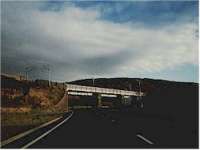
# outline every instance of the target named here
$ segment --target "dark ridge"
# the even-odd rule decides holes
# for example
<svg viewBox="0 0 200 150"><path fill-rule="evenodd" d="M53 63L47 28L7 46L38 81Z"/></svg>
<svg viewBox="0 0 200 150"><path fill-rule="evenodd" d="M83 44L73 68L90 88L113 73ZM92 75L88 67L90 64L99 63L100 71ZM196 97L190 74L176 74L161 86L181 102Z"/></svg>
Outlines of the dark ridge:
<svg viewBox="0 0 200 150"><path fill-rule="evenodd" d="M125 90L139 90L139 80L141 84L141 90L148 93L154 91L154 90L178 88L182 88L193 87L197 88L199 84L198 83L188 82L182 82L172 81L162 80L160 79L158 80L146 78L96 78L98 79L94 79L94 86L93 83L93 79L85 79L68 82L68 83L82 85L89 86L93 86L109 88L113 88Z"/></svg>
<svg viewBox="0 0 200 150"><path fill-rule="evenodd" d="M198 99L199 85L198 83L184 82L180 82L161 80L150 79L146 78L142 79L134 78L96 78L93 86L112 88L128 90L134 90L139 91L138 79L141 83L141 91L148 93L143 99L144 103L144 107L143 111L148 114L154 114L168 116L179 126L185 129L186 131L191 132L198 131ZM83 79L85 80L80 80L68 82L74 84L92 86L93 84L92 79Z"/></svg>

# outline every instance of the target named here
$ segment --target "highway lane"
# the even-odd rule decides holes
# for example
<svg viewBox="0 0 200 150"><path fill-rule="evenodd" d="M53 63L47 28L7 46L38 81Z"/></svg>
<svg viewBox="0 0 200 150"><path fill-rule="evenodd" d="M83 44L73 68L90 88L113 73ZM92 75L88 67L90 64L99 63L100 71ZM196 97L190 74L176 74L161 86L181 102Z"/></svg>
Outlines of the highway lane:
<svg viewBox="0 0 200 150"><path fill-rule="evenodd" d="M29 147L32 148L129 148L152 147L152 145L137 137L138 131L137 122L137 118L133 119L135 123L130 125L126 123L123 123L120 119L118 115L112 112L104 111L98 112L100 111L94 111L88 110L90 111L75 111L73 117L66 123L61 126L56 130L50 134L34 144Z"/></svg>
<svg viewBox="0 0 200 150"><path fill-rule="evenodd" d="M179 126L176 126L176 122L167 117L168 116L146 114L141 112L133 112L106 110L100 110L96 111L92 110L78 110L80 111L75 111L73 117L66 123L61 126L56 130L50 134L34 144L29 147L32 148L189 148L197 146L195 142L196 136Z"/></svg>
<svg viewBox="0 0 200 150"><path fill-rule="evenodd" d="M44 127L40 128L33 132L32 132L29 134L20 138L9 143L1 147L4 148L21 148L25 146L27 144L31 142L35 139L42 135L42 134L46 133L53 128L58 124L62 122L64 120L68 118L69 118L72 113L73 112L67 112L69 113L65 113L62 118L61 116L59 120L59 117L58 120Z"/></svg>
<svg viewBox="0 0 200 150"><path fill-rule="evenodd" d="M113 116L92 111L75 111L73 117L64 124L47 136L43 138L34 144L29 147L32 148L106 148L112 148L137 147L144 146L144 145L148 146L149 144L136 137L136 127L133 127L130 131L125 129L124 130L124 126L120 125L118 120ZM129 136L129 138L126 137Z"/></svg>
<svg viewBox="0 0 200 150"><path fill-rule="evenodd" d="M49 130L38 137L33 140L22 147L24 150L24 148L28 148L29 147L35 143L49 134L55 130L60 126L62 125L67 121L73 116L73 111L69 116L57 124Z"/></svg>
<svg viewBox="0 0 200 150"><path fill-rule="evenodd" d="M146 114L142 112L117 111L106 109L108 110L76 110L71 118L51 132L37 141L33 143L31 142L46 132L47 132L60 123L58 122L50 127L52 128L44 129L46 131L36 137L32 138L30 137L28 142L26 142L27 148L187 148L196 147L195 143L196 135L192 134L178 126L176 126L176 122L167 117L160 115L156 115ZM25 145L21 145L19 146L24 147Z"/></svg>

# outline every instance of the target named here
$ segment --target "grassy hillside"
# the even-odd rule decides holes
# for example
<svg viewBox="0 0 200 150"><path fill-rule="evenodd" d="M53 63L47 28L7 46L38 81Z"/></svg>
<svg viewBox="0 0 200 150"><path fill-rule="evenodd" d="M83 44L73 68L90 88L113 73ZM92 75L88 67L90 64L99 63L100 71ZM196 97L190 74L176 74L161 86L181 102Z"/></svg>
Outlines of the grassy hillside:
<svg viewBox="0 0 200 150"><path fill-rule="evenodd" d="M58 83L54 83L50 86L48 86L48 81L41 80L31 81L20 81L10 77L1 75L1 127L2 131L1 136L1 140L7 139L17 134L39 125L51 120L63 114L63 112L54 108L54 107L60 100L64 94L64 86Z"/></svg>
<svg viewBox="0 0 200 150"><path fill-rule="evenodd" d="M64 93L64 86L60 86L58 83L54 83L53 82L51 86L48 86L48 81L43 80L29 81L19 81L12 78L1 75L1 106L4 107L23 107L42 108L48 108L54 106L63 97Z"/></svg>

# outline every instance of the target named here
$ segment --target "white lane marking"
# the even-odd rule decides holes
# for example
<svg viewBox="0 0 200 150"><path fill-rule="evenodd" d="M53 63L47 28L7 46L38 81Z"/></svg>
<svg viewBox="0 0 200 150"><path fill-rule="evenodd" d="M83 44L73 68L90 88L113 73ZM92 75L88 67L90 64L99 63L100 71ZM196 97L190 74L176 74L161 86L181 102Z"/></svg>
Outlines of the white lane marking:
<svg viewBox="0 0 200 150"><path fill-rule="evenodd" d="M58 120L62 118L63 117L59 117L55 119L43 124L39 126L24 132L17 135L8 139L9 140L6 140L1 143L1 147L2 147L12 142L25 136L35 131L48 125L52 123L57 121Z"/></svg>
<svg viewBox="0 0 200 150"><path fill-rule="evenodd" d="M154 143L142 136L143 135L137 134L137 138L138 137L143 140L149 144L152 144L150 145L154 144Z"/></svg>
<svg viewBox="0 0 200 150"><path fill-rule="evenodd" d="M72 112L69 117L64 120L51 129L40 136L34 140L22 147L22 149L28 148L30 146L44 137L54 130L65 122L70 119L73 114L73 112Z"/></svg>

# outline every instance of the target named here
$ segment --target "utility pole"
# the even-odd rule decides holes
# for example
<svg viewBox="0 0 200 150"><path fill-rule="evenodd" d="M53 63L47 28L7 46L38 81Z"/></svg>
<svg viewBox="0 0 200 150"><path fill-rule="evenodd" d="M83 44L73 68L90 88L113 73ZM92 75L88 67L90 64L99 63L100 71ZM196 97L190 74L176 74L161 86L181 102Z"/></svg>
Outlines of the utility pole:
<svg viewBox="0 0 200 150"><path fill-rule="evenodd" d="M28 80L28 73L33 70L31 67L26 67L25 70L25 75L27 82Z"/></svg>
<svg viewBox="0 0 200 150"><path fill-rule="evenodd" d="M48 67L48 73L49 85L50 88L51 84L50 77L51 79L50 72L50 67Z"/></svg>
<svg viewBox="0 0 200 150"><path fill-rule="evenodd" d="M129 83L129 90L132 91L132 85L133 84Z"/></svg>
<svg viewBox="0 0 200 150"><path fill-rule="evenodd" d="M139 95L138 99L141 99L141 85L140 80L136 79L137 82L138 80L139 90Z"/></svg>
<svg viewBox="0 0 200 150"><path fill-rule="evenodd" d="M139 91L140 89L139 93L141 99L141 83L139 79Z"/></svg>
<svg viewBox="0 0 200 150"><path fill-rule="evenodd" d="M95 78L92 78L92 81L94 87Z"/></svg>
<svg viewBox="0 0 200 150"><path fill-rule="evenodd" d="M51 65L47 64L43 66L45 70L46 69L48 72L48 84L50 88L51 85L51 73L50 66Z"/></svg>
<svg viewBox="0 0 200 150"><path fill-rule="evenodd" d="M139 80L137 80L139 85L139 97L137 98L139 102L140 101L141 101L141 81ZM143 108L143 103L141 102L141 108Z"/></svg>

